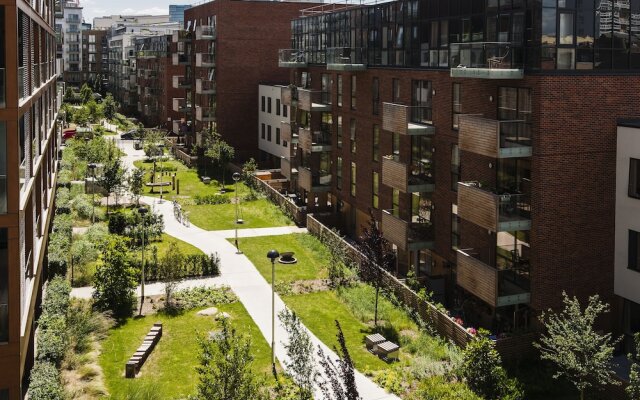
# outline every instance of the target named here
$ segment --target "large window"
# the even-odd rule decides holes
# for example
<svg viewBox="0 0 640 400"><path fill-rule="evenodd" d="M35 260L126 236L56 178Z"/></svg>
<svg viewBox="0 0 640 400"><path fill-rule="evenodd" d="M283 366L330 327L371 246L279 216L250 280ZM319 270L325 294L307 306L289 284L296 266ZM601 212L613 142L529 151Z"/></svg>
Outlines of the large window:
<svg viewBox="0 0 640 400"><path fill-rule="evenodd" d="M452 210L451 217L451 246L453 250L457 250L459 246L460 242L459 224L460 220L457 214Z"/></svg>
<svg viewBox="0 0 640 400"><path fill-rule="evenodd" d="M263 139L263 141L266 137L266 126L263 122L261 125L261 139Z"/></svg>
<svg viewBox="0 0 640 400"><path fill-rule="evenodd" d="M350 149L352 154L356 154L356 135L357 127L356 120L352 118L350 121Z"/></svg>
<svg viewBox="0 0 640 400"><path fill-rule="evenodd" d="M411 118L413 122L428 124L432 124L432 87L430 81L420 80L414 80L412 83L412 112Z"/></svg>
<svg viewBox="0 0 640 400"><path fill-rule="evenodd" d="M378 115L379 113L380 102L379 85L379 78L375 77L374 76L372 83L372 114L374 115Z"/></svg>
<svg viewBox="0 0 640 400"><path fill-rule="evenodd" d="M628 247L628 268L640 272L640 233L636 231L629 230Z"/></svg>
<svg viewBox="0 0 640 400"><path fill-rule="evenodd" d="M343 82L342 75L337 75L337 104L340 108L341 107L343 103Z"/></svg>
<svg viewBox="0 0 640 400"><path fill-rule="evenodd" d="M462 111L462 88L460 83L453 83L452 92L452 128L457 131L459 127L459 118Z"/></svg>
<svg viewBox="0 0 640 400"><path fill-rule="evenodd" d="M459 148L457 144L453 144L451 150L451 191L457 191L457 184L460 179L460 155Z"/></svg>
<svg viewBox="0 0 640 400"><path fill-rule="evenodd" d="M373 161L374 161L378 162L380 157L379 151L380 143L379 145L380 139L380 129L379 125L373 125L373 144L372 155Z"/></svg>
<svg viewBox="0 0 640 400"><path fill-rule="evenodd" d="M343 189L342 188L342 179L343 175L342 171L343 165L343 161L342 157L337 157L336 174L336 188L339 190Z"/></svg>
<svg viewBox="0 0 640 400"><path fill-rule="evenodd" d="M342 116L337 116L337 126L336 130L337 138L336 144L337 148L342 148L343 139L342 128Z"/></svg>
<svg viewBox="0 0 640 400"><path fill-rule="evenodd" d="M276 144L279 145L280 143L280 139L281 133L280 128L276 128Z"/></svg>
<svg viewBox="0 0 640 400"><path fill-rule="evenodd" d="M379 208L379 173L374 171L372 174L372 206L375 210Z"/></svg>
<svg viewBox="0 0 640 400"><path fill-rule="evenodd" d="M392 103L399 103L400 101L400 80L396 78L392 78Z"/></svg>
<svg viewBox="0 0 640 400"><path fill-rule="evenodd" d="M638 159L630 158L629 175L629 181L628 194L630 197L639 198L640 200L640 160Z"/></svg>
<svg viewBox="0 0 640 400"><path fill-rule="evenodd" d="M356 76L352 74L351 79L351 108L352 110L356 110L356 104L357 94L356 96L357 85Z"/></svg>
<svg viewBox="0 0 640 400"><path fill-rule="evenodd" d="M351 164L350 187L351 196L355 197L356 195L356 172L357 174L356 168L356 164L357 163L353 162Z"/></svg>
<svg viewBox="0 0 640 400"><path fill-rule="evenodd" d="M0 231L0 342L8 342L9 338L9 319L8 310L9 290L8 279L9 275L8 268L8 236L6 228L1 228Z"/></svg>

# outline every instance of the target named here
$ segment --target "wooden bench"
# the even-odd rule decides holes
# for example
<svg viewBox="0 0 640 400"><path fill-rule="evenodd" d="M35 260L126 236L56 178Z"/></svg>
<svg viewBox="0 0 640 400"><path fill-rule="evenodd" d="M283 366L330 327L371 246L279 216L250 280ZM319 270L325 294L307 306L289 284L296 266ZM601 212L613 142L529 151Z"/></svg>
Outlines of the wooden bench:
<svg viewBox="0 0 640 400"><path fill-rule="evenodd" d="M366 347L369 351L372 351L375 345L381 343L385 342L386 340L381 334L377 333L375 334L369 335L365 337L365 341Z"/></svg>
<svg viewBox="0 0 640 400"><path fill-rule="evenodd" d="M142 345L138 348L127 362L125 366L125 378L135 378L136 375L140 370L144 363L159 341L162 335L162 323L155 323L143 340Z"/></svg>
<svg viewBox="0 0 640 400"><path fill-rule="evenodd" d="M399 346L391 341L386 341L381 343L375 344L373 348L373 353L377 355L386 361L397 361L399 354Z"/></svg>

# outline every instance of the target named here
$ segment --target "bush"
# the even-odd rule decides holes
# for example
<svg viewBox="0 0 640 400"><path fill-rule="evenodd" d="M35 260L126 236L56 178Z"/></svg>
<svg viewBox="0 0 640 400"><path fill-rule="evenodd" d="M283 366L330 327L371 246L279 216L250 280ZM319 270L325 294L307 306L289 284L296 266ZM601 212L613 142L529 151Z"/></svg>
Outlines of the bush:
<svg viewBox="0 0 640 400"><path fill-rule="evenodd" d="M174 298L181 308L186 310L190 309L232 303L238 300L236 296L229 287L223 286L225 287L216 288L198 287L180 290L175 293Z"/></svg>
<svg viewBox="0 0 640 400"><path fill-rule="evenodd" d="M58 175L57 182L57 186L60 187L64 187L68 188L70 186L71 182L73 179L73 174L71 170L66 169L62 169L59 173Z"/></svg>
<svg viewBox="0 0 640 400"><path fill-rule="evenodd" d="M194 198L195 205L211 205L226 204L230 203L230 198L220 195L214 194L206 195L202 195L196 194Z"/></svg>
<svg viewBox="0 0 640 400"><path fill-rule="evenodd" d="M127 226L127 216L122 212L116 212L109 215L108 229L109 233L114 234L123 235Z"/></svg>
<svg viewBox="0 0 640 400"><path fill-rule="evenodd" d="M42 315L66 315L69 308L69 297L71 290L71 288L68 281L62 277L56 277L49 281L46 290L46 296L42 306Z"/></svg>
<svg viewBox="0 0 640 400"><path fill-rule="evenodd" d="M460 382L450 382L441 376L434 376L424 380L420 383L419 387L412 399L417 400L483 400L473 393L467 386Z"/></svg>
<svg viewBox="0 0 640 400"><path fill-rule="evenodd" d="M91 301L75 299L69 308L67 322L71 345L72 349L77 353L82 353L89 349L90 340L91 334L98 340L105 338L108 330L113 326L113 321L106 315L93 310Z"/></svg>
<svg viewBox="0 0 640 400"><path fill-rule="evenodd" d="M87 240L91 242L97 246L101 245L108 235L109 234L107 226L103 224L94 224L89 227L84 236Z"/></svg>
<svg viewBox="0 0 640 400"><path fill-rule="evenodd" d="M77 214L79 218L84 219L90 219L94 211L94 208L92 204L92 197L88 195L81 195L72 200L72 208Z"/></svg>
<svg viewBox="0 0 640 400"><path fill-rule="evenodd" d="M29 390L29 399L34 400L64 400L65 398L64 391L60 381L60 376L59 372L54 364L44 361L36 361L31 371Z"/></svg>
<svg viewBox="0 0 640 400"><path fill-rule="evenodd" d="M37 359L48 361L59 366L63 359L68 347L68 342L66 316L62 315L48 317L39 319L40 324L44 324L41 329L37 338L37 342L38 352Z"/></svg>

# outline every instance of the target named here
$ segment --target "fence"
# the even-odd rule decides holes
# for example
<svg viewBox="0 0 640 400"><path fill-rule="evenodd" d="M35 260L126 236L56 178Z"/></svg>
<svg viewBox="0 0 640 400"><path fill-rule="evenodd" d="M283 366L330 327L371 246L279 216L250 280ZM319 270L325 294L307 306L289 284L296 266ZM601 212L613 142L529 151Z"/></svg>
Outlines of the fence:
<svg viewBox="0 0 640 400"><path fill-rule="evenodd" d="M254 181L256 182L257 186L265 195L269 200L283 209L295 222L299 226L304 226L308 221L306 213L301 207L299 207L287 197L274 188L270 186L268 182L261 180L254 176Z"/></svg>

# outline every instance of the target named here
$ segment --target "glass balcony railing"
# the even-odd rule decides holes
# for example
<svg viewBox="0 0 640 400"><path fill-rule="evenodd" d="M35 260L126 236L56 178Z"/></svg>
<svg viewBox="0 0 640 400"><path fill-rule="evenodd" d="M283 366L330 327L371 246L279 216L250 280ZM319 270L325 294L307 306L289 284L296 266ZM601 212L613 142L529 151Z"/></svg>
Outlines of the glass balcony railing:
<svg viewBox="0 0 640 400"><path fill-rule="evenodd" d="M199 40L212 40L216 39L217 33L216 26L214 25L212 26L197 26L196 29L196 39Z"/></svg>
<svg viewBox="0 0 640 400"><path fill-rule="evenodd" d="M279 60L278 58L279 67L303 67L307 65L307 53L305 50L295 49L280 49L279 52Z"/></svg>
<svg viewBox="0 0 640 400"><path fill-rule="evenodd" d="M498 190L487 187L476 181L458 183L458 215L462 218L492 231L499 232L531 229L531 208L530 189L525 188L531 184L523 179L521 191L513 190Z"/></svg>
<svg viewBox="0 0 640 400"><path fill-rule="evenodd" d="M523 48L515 45L509 42L475 42L471 43L454 43L450 44L450 57L451 77L468 77L492 79L522 79L523 75Z"/></svg>
<svg viewBox="0 0 640 400"><path fill-rule="evenodd" d="M215 67L215 54L207 53L197 53L196 56L196 66L199 67Z"/></svg>
<svg viewBox="0 0 640 400"><path fill-rule="evenodd" d="M190 58L188 54L184 53L174 53L172 57L173 65L185 65L189 63L190 62Z"/></svg>
<svg viewBox="0 0 640 400"><path fill-rule="evenodd" d="M5 108L6 106L6 75L5 68L0 68L0 108Z"/></svg>
<svg viewBox="0 0 640 400"><path fill-rule="evenodd" d="M172 40L174 43L177 42L182 42L191 41L192 37L192 32L188 30L177 30L179 31L174 31L173 34Z"/></svg>
<svg viewBox="0 0 640 400"><path fill-rule="evenodd" d="M404 135L431 135L435 133L435 128L432 124L432 108L429 106L409 106L398 103L390 103L384 102L382 110L383 129L392 132Z"/></svg>
<svg viewBox="0 0 640 400"><path fill-rule="evenodd" d="M216 117L216 108L214 107L197 107L196 110L196 119L199 121L206 122L210 122L215 121Z"/></svg>
<svg viewBox="0 0 640 400"><path fill-rule="evenodd" d="M328 70L362 70L366 69L365 56L362 48L337 47L335 48L328 48L326 51L326 62Z"/></svg>

